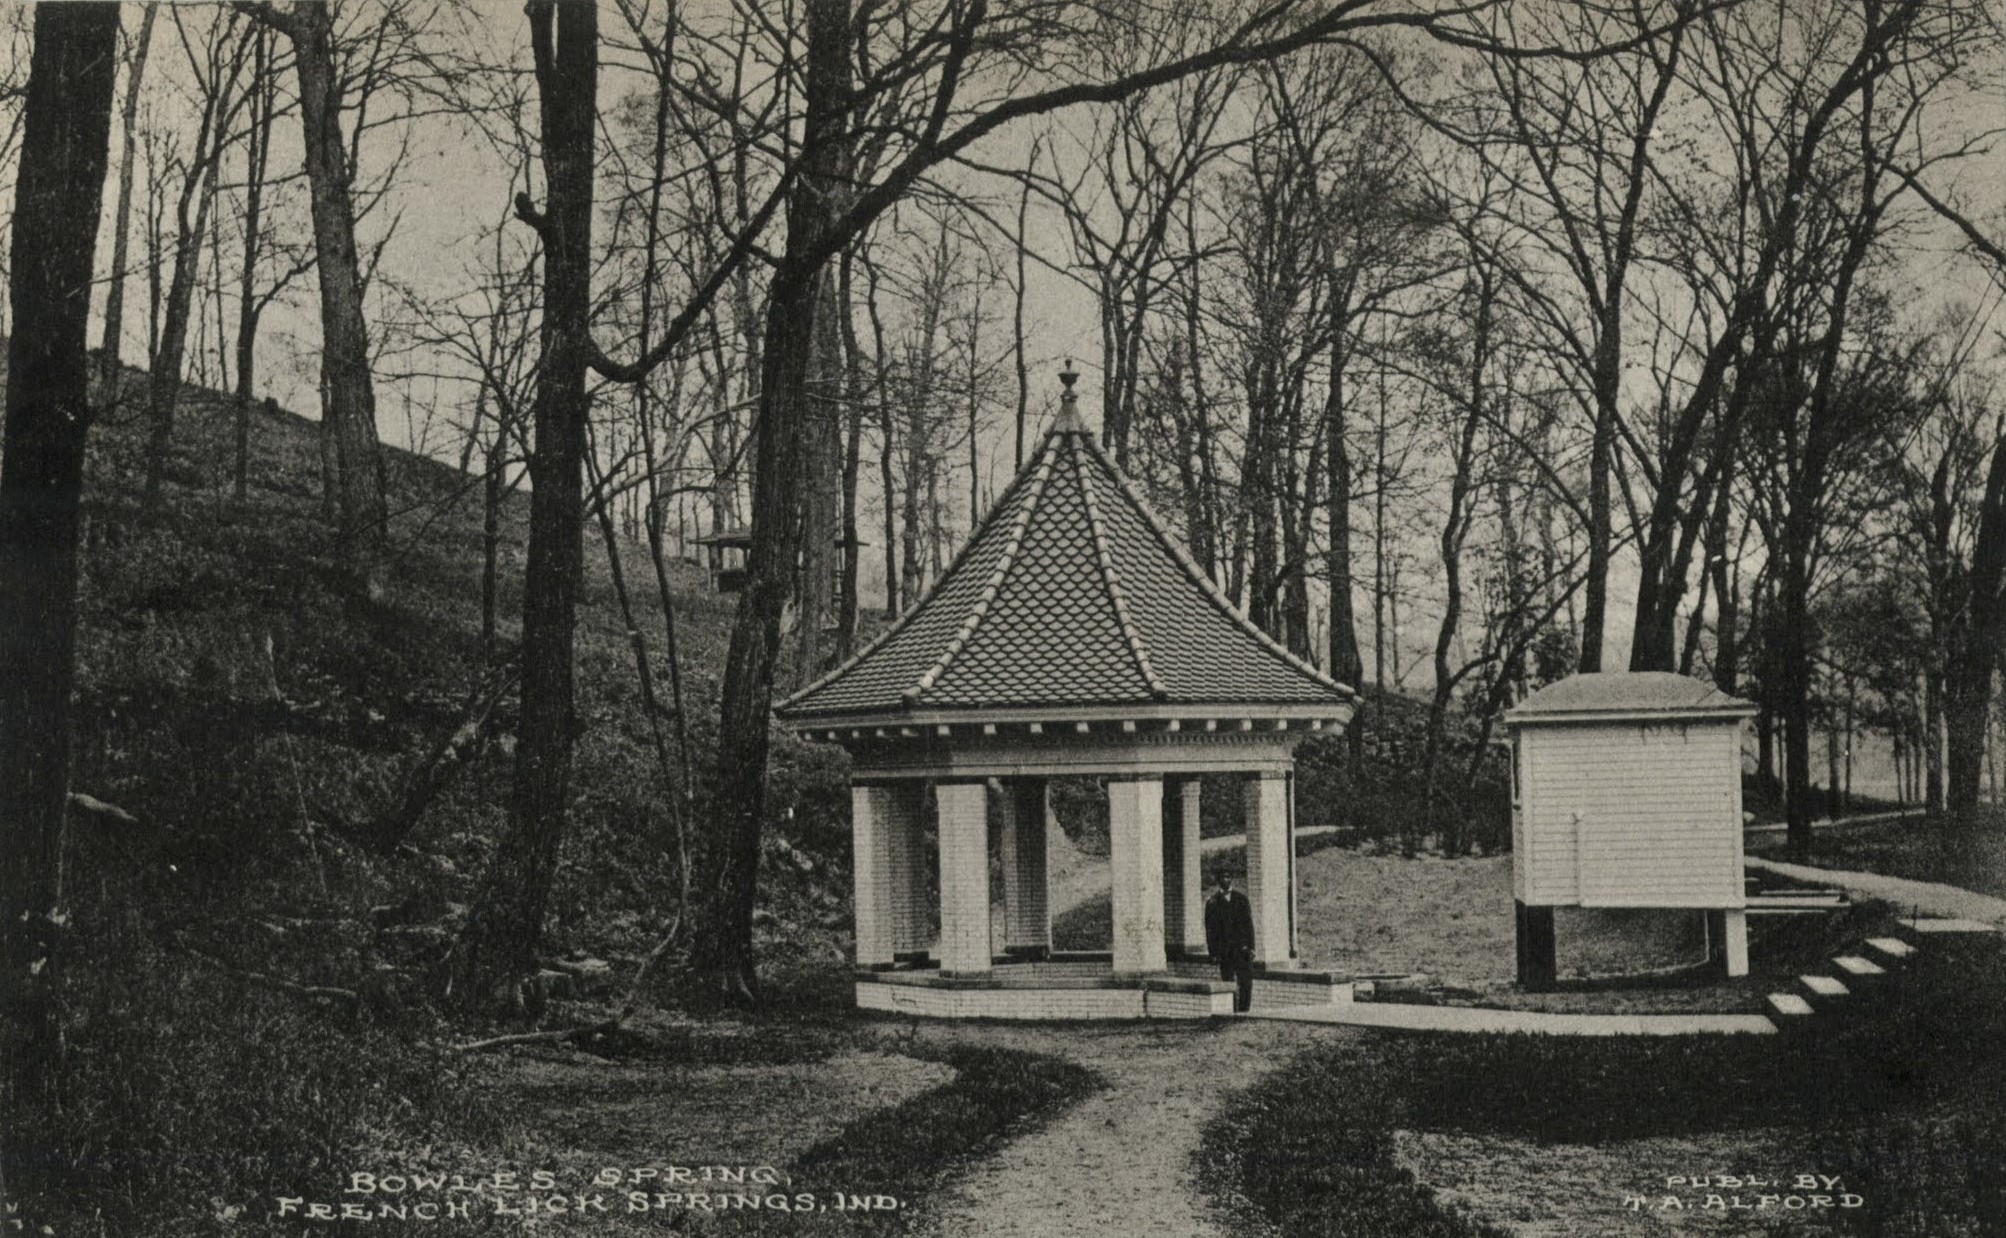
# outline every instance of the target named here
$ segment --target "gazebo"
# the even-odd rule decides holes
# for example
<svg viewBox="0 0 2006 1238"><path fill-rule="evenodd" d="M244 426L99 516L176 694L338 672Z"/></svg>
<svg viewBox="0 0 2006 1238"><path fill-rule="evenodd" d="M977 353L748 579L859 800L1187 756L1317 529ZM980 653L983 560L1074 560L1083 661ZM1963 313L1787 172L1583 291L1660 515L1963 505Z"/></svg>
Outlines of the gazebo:
<svg viewBox="0 0 2006 1238"><path fill-rule="evenodd" d="M851 753L858 1005L926 1014L1001 1017L1203 1016L1231 1011L1231 993L1204 957L1198 775L1239 778L1246 817L1246 886L1255 921L1255 1005L1349 1000L1350 985L1296 963L1293 749L1312 732L1341 730L1352 716L1355 694L1269 638L1234 607L1167 531L1082 424L1068 371L1058 416L1039 446L929 594L863 651L776 707L781 722L808 738L839 743ZM1053 951L1045 847L1052 824L1047 779L1093 775L1107 778L1113 928L1108 954ZM925 814L930 798L937 812L938 934L934 936ZM1004 915L992 923L991 848L1000 868Z"/></svg>

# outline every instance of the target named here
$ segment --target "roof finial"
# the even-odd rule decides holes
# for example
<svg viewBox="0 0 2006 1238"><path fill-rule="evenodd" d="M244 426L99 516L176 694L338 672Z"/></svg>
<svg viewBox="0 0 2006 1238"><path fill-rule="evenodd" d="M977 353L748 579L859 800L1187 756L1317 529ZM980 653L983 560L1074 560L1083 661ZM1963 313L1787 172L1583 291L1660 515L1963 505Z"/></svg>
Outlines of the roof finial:
<svg viewBox="0 0 2006 1238"><path fill-rule="evenodd" d="M1058 415L1052 426L1053 433L1088 433L1087 428L1079 415L1077 395L1073 389L1079 375L1073 366L1072 358L1068 357L1064 368L1059 375L1063 387Z"/></svg>

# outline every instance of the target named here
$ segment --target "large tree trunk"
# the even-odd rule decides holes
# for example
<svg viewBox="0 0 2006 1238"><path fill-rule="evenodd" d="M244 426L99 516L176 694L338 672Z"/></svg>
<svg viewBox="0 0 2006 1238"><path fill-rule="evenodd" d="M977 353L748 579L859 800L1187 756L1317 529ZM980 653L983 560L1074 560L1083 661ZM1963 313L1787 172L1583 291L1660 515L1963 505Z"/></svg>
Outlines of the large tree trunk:
<svg viewBox="0 0 2006 1238"><path fill-rule="evenodd" d="M1786 532L1792 544L1785 547L1782 580L1783 618L1778 632L1784 731L1784 766L1787 846L1792 857L1801 861L1810 855L1812 808L1809 792L1811 707L1810 692L1812 654L1808 629L1808 581L1805 563L1809 553L1808 529L1802 541Z"/></svg>
<svg viewBox="0 0 2006 1238"><path fill-rule="evenodd" d="M693 963L722 997L747 1000L757 992L752 927L765 799L770 710L783 611L793 579L800 529L800 430L812 416L816 310L821 302L827 263L808 261L829 233L837 173L844 166L845 116L849 86L849 6L846 0L807 0L806 123L800 177L788 203L788 245L770 288L758 426L752 536L745 583L734 622L722 687L717 818L720 843L706 889L699 890Z"/></svg>
<svg viewBox="0 0 2006 1238"><path fill-rule="evenodd" d="M804 419L799 425L803 532L799 551L800 575L793 685L804 686L820 675L836 620L839 589L835 553L843 519L841 498L842 414L843 361L839 322L838 279L834 271L819 282L810 325L810 379L815 395L803 408Z"/></svg>
<svg viewBox="0 0 2006 1238"><path fill-rule="evenodd" d="M260 235L264 182L268 166L272 125L276 109L275 93L269 78L269 38L260 30L254 48L251 127L246 162L243 257L240 277L236 353L236 410L233 493L238 504L247 499L250 441L255 373L255 353L262 308L256 289L256 273L261 247Z"/></svg>
<svg viewBox="0 0 2006 1238"><path fill-rule="evenodd" d="M504 476L506 468L508 435L506 425L498 425L491 443L485 453L483 476L482 572L481 579L481 648L484 665L493 666L497 660L500 525L501 507L505 493Z"/></svg>
<svg viewBox="0 0 2006 1238"><path fill-rule="evenodd" d="M1997 651L1975 635L1959 642L1951 660L1951 673L1946 677L1942 711L1946 741L1943 745L1942 778L1931 780L1944 788L1943 806L1952 822L1961 822L1978 805L1984 753L1985 726L1990 704L1990 680L1997 661Z"/></svg>
<svg viewBox="0 0 2006 1238"><path fill-rule="evenodd" d="M861 346L855 328L852 257L846 254L842 264L838 294L843 364L843 384L848 411L841 477L842 543L837 608L837 630L833 659L840 662L854 653L859 615L859 572L862 543L860 535L859 492L864 415L866 397Z"/></svg>
<svg viewBox="0 0 2006 1238"><path fill-rule="evenodd" d="M115 4L37 5L17 181L10 260L11 317L4 425L0 440L0 923L5 925L0 977L0 1046L4 1046L7 1131L33 1152L4 1158L12 1177L0 1183L0 1216L26 1233L42 1232L35 1209L60 1145L41 1125L54 1111L61 1074L60 988L63 971L65 813L72 739L72 694L75 661L78 520L89 409L87 329L102 189L106 171L120 13Z"/></svg>
<svg viewBox="0 0 2006 1238"><path fill-rule="evenodd" d="M298 70L305 171L308 181L319 280L323 338L322 364L326 393L323 431L332 441L336 470L338 529L352 571L365 583L373 574L373 558L386 530L387 510L383 489L362 282L356 243L351 177L341 130L342 80L334 64L332 20L325 0L295 0L288 25Z"/></svg>
<svg viewBox="0 0 2006 1238"><path fill-rule="evenodd" d="M1588 546L1579 668L1580 672L1599 672L1603 668L1608 578L1612 534L1611 511L1611 473L1615 432L1613 409L1598 408L1592 435L1590 460Z"/></svg>
<svg viewBox="0 0 2006 1238"><path fill-rule="evenodd" d="M153 26L158 14L159 3L147 3L132 49L125 96L122 109L122 150L118 192L113 220L113 250L100 357L101 381L108 386L116 382L119 371L123 324L124 290L127 262L132 191L137 152L135 148L138 107ZM107 400L115 396L114 390L106 395Z"/></svg>
<svg viewBox="0 0 2006 1238"><path fill-rule="evenodd" d="M1478 434L1485 420L1486 374L1492 343L1494 296L1494 269L1483 265L1472 275L1478 298L1475 310L1467 403L1453 453L1448 507L1438 541L1445 594L1433 652L1434 683L1427 726L1423 764L1425 815L1430 825L1437 826L1437 774L1446 734L1447 713L1457 682L1450 658L1459 629L1463 604L1462 555L1473 505ZM1444 854L1460 855L1465 837L1461 822L1451 819L1438 826Z"/></svg>
<svg viewBox="0 0 2006 1238"><path fill-rule="evenodd" d="M1968 821L1978 806L1993 674L2006 643L2006 537L2006 441L1994 446L1972 557L1969 610L1962 637L1953 648L1950 672L1946 677L1944 720L1948 734L1947 785L1944 804L1954 820Z"/></svg>
<svg viewBox="0 0 2006 1238"><path fill-rule="evenodd" d="M549 891L566 822L574 729L573 637L582 572L583 462L587 446L589 332L597 66L597 6L536 0L528 7L540 94L547 210L537 217L522 198L517 203L542 236L544 279L541 349L534 414L530 531L524 587L521 706L509 825L487 869L456 953L454 981L464 1002L485 1005L511 998L520 979L533 972Z"/></svg>
<svg viewBox="0 0 2006 1238"><path fill-rule="evenodd" d="M1724 478L1712 519L1713 531L1709 537L1709 558L1707 569L1712 578L1717 612L1715 628L1714 682L1720 690L1730 695L1738 694L1740 646L1738 560L1730 558L1726 546L1727 512L1731 487Z"/></svg>
<svg viewBox="0 0 2006 1238"><path fill-rule="evenodd" d="M186 215L189 194L185 192L175 248L175 267L166 298L160 341L148 385L149 446L147 451L143 502L151 510L160 502L165 466L171 449L173 422L180 391L182 370L193 298L195 270L214 190L213 177L205 177L207 186L196 191L196 213L192 223Z"/></svg>
<svg viewBox="0 0 2006 1238"><path fill-rule="evenodd" d="M1362 685L1363 671L1353 594L1353 569L1351 543L1352 462L1349 455L1345 409L1345 341L1340 337L1334 341L1326 399L1327 469L1329 542L1326 560L1329 599L1328 667L1331 677L1355 690ZM1363 771L1363 729L1355 725L1346 729L1350 771L1354 779Z"/></svg>

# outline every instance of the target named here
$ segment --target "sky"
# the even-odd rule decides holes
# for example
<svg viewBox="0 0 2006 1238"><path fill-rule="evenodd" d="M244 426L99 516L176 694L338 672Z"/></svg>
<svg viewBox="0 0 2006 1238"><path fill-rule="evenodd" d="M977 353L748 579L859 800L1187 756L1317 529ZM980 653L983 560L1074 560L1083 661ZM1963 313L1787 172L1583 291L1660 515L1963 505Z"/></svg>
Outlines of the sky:
<svg viewBox="0 0 2006 1238"><path fill-rule="evenodd" d="M395 222L381 261L382 269L423 297L445 297L464 287L479 262L482 233L509 217L511 196L523 182L524 169L461 119L438 114L413 122L400 135L408 144L397 182L361 231L367 249ZM1081 284L1034 262L1030 268L1027 322L1033 417L1049 416L1057 392L1057 370L1069 358L1087 375L1079 385L1087 422L1098 424L1099 328L1093 297ZM317 415L318 315L311 275L268 314L261 340L259 392L304 415ZM1977 301L1987 289L1986 276L1960 254L1956 237L1937 227L1918 237L1908 270L1909 283L1925 299ZM471 0L459 42L470 56L486 62L526 66L526 21L516 0ZM163 120L188 107L173 85L185 77L182 48L165 13L155 28L147 103ZM446 450L443 426L424 434L404 392L387 383L378 392L379 432L392 445ZM1958 190L1976 216L1997 221L2006 184L2006 158L1994 148L1973 161ZM1610 636L1617 658L1626 653L1634 566L1625 558L1612 581ZM975 153L998 166L1022 164L1033 129L1021 124L990 139ZM126 357L144 355L146 279L136 272L127 287ZM1063 264L1068 250L1062 226L1049 207L1034 205L1033 246L1042 256ZM602 108L609 107L636 82L616 48L606 48L600 88ZM274 169L295 170L299 162L298 118L281 119L273 153ZM399 137L385 131L363 142L361 177L380 175ZM998 423L986 448L991 491L1007 480L1007 427ZM416 397L442 401L438 415L463 417L469 390L419 385ZM122 152L116 120L106 200L108 216ZM602 6L602 37L609 43L625 31L611 6ZM134 264L143 252L140 217L147 207L142 183L135 201ZM283 213L304 245L304 208ZM102 229L100 270L110 269L110 228ZM1079 133L1091 119L1077 110L1060 122ZM1982 122L1983 117L1949 116L1958 129ZM128 5L127 28L136 28L140 7ZM1971 103L1976 110L1998 106L1996 96ZM696 0L696 5L716 7L724 0Z"/></svg>

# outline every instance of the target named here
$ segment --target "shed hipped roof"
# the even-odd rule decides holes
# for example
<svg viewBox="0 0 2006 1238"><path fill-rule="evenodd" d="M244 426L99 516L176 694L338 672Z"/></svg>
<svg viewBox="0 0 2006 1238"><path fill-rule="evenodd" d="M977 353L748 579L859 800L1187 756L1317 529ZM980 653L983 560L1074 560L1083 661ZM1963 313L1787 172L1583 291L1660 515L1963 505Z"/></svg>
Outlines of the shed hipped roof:
<svg viewBox="0 0 2006 1238"><path fill-rule="evenodd" d="M1579 674L1540 689L1506 714L1507 722L1530 723L1599 716L1682 715L1742 716L1756 712L1754 704L1727 694L1708 682L1670 672L1602 672Z"/></svg>
<svg viewBox="0 0 2006 1238"><path fill-rule="evenodd" d="M1240 614L1179 546L1081 424L1069 401L1043 442L936 585L883 636L851 660L776 707L789 723L920 711L983 712L1044 707L1233 706L1347 707L1354 694L1281 646Z"/></svg>

